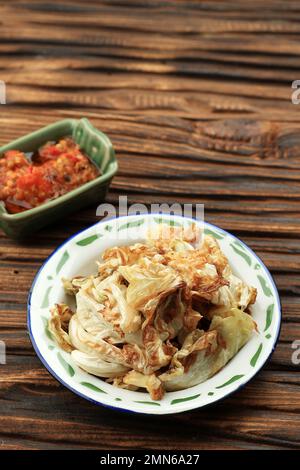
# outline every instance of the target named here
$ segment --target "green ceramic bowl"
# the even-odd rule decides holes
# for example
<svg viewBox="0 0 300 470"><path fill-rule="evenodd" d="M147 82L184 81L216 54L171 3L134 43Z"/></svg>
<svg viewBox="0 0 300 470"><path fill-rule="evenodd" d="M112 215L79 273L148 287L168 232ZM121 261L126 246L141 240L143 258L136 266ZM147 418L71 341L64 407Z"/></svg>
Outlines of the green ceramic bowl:
<svg viewBox="0 0 300 470"><path fill-rule="evenodd" d="M93 127L87 119L84 118L79 120L73 119L66 119L40 129L32 133L14 141L0 148L0 155L8 150L17 149L26 152L33 152L48 141L55 141L64 136L71 135L76 142L101 171L101 176L71 191L64 195L43 204L35 208L16 214L9 214L6 210L4 204L0 201L0 226L6 234L14 238L18 238L25 237L44 226L54 222L63 217L89 204L102 202L105 196L110 183L118 168L117 162L112 144L107 136Z"/></svg>

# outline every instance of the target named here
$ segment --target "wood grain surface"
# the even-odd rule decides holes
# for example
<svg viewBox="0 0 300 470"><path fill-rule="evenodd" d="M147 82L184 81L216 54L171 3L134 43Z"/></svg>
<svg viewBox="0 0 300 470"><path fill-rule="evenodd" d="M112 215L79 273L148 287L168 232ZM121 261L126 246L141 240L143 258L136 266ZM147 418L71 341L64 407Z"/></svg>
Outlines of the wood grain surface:
<svg viewBox="0 0 300 470"><path fill-rule="evenodd" d="M0 145L61 118L85 116L112 138L120 164L120 170L112 185L107 201L117 203L119 195L127 194L130 202L152 203L157 202L204 203L207 220L241 237L262 259L270 269L280 290L283 310L282 332L275 352L267 366L242 390L215 406L178 415L153 417L127 414L95 406L69 392L44 369L31 346L26 327L26 304L28 291L38 268L55 247L72 234L96 222L95 207L91 207L41 231L25 242L17 243L0 234L0 337L7 345L7 366L0 366L0 449L267 449L300 448L300 368L292 363L292 342L300 337L300 248L299 244L300 160L300 107L291 103L291 82L300 78L300 7L298 1L195 1L137 0L95 1L65 0L61 1L12 0L0 2L0 78L7 84L7 105L0 105Z"/></svg>

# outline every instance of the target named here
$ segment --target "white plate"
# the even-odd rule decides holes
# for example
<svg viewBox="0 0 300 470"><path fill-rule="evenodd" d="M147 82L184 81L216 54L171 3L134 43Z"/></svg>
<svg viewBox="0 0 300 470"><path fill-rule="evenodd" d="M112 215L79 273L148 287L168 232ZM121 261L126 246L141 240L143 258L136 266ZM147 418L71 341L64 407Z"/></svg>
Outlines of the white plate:
<svg viewBox="0 0 300 470"><path fill-rule="evenodd" d="M113 220L100 222L73 236L55 250L37 273L30 292L28 302L28 327L31 340L37 354L50 373L64 385L75 393L95 403L124 410L142 413L157 414L177 413L211 404L222 399L246 384L263 366L273 352L279 335L281 319L281 308L279 296L274 282L269 272L257 255L245 244L229 233L208 223L204 223L205 232L215 236L229 260L235 274L249 284L257 288L258 293L257 300L252 310L252 315L258 326L259 334L253 334L251 339L225 367L210 379L196 386L177 392L168 392L160 402L151 401L148 393L130 391L117 388L83 371L74 364L69 354L59 348L52 339L47 329L47 320L49 316L49 307L54 304L67 301L61 282L61 277L72 277L76 275L84 275L96 272L95 260L99 258L105 249L117 245L142 241L149 225L155 225L161 220L161 216L152 214L142 215L121 217ZM191 219L175 216L162 215L163 220L174 225L191 223Z"/></svg>

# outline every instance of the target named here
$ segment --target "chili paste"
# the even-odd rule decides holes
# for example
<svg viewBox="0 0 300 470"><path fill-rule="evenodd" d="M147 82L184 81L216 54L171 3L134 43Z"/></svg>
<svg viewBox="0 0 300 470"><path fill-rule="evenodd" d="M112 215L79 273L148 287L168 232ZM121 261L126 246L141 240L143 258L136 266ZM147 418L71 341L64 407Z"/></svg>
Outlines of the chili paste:
<svg viewBox="0 0 300 470"><path fill-rule="evenodd" d="M39 206L45 202L58 197L94 179L100 175L100 171L84 153L72 138L67 137L55 142L48 142L37 151L31 154L26 154L18 150L10 150L4 153L0 160L0 201L3 201L8 212L13 213L18 213Z"/></svg>

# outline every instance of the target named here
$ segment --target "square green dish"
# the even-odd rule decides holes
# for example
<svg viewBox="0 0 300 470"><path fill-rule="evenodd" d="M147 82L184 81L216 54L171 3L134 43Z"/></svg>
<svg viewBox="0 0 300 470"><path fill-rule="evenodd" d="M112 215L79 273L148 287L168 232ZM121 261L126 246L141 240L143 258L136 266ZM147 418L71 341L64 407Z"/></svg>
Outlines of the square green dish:
<svg viewBox="0 0 300 470"><path fill-rule="evenodd" d="M39 206L17 214L9 214L6 210L4 203L0 201L0 227L9 237L20 238L27 236L41 228L54 222L67 215L93 203L101 203L104 199L110 183L118 168L114 150L111 142L105 134L94 128L88 120L84 118L79 120L69 119L59 121L18 139L0 148L0 155L9 150L16 149L25 152L33 152L48 141L55 141L63 137L70 135L85 153L101 171L101 175L93 180L57 198L44 203Z"/></svg>

